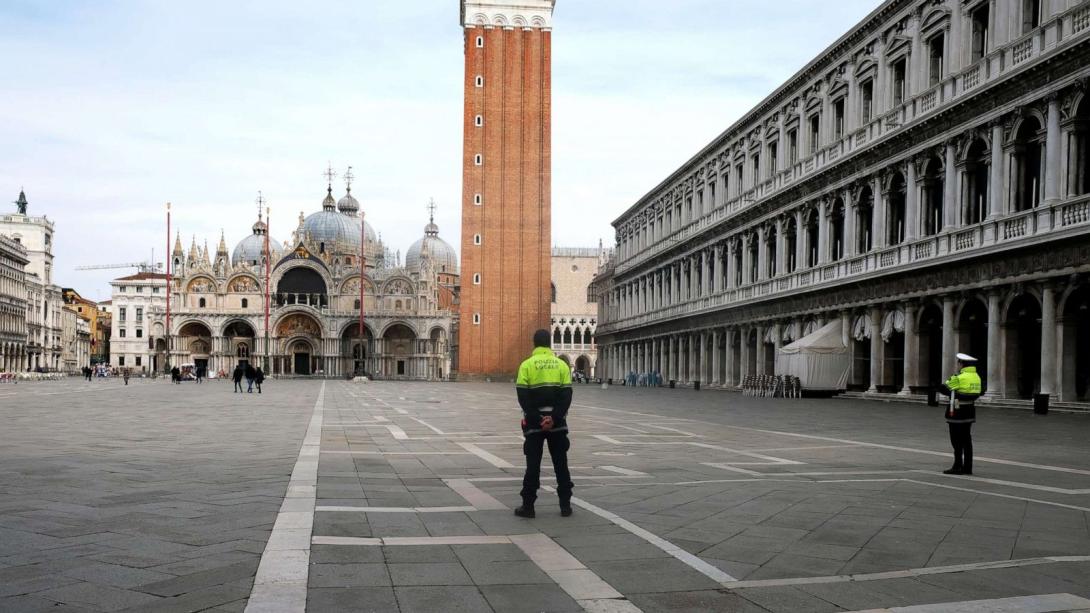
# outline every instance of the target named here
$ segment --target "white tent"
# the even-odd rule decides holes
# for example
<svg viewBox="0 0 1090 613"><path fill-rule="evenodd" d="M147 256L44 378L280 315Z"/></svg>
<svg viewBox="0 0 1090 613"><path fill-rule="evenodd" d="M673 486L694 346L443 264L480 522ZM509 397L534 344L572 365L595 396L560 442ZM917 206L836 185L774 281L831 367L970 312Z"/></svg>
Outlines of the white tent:
<svg viewBox="0 0 1090 613"><path fill-rule="evenodd" d="M848 350L843 341L841 320L837 318L814 332L780 349L776 357L776 373L798 377L804 390L836 391L845 389L850 367L850 360Z"/></svg>

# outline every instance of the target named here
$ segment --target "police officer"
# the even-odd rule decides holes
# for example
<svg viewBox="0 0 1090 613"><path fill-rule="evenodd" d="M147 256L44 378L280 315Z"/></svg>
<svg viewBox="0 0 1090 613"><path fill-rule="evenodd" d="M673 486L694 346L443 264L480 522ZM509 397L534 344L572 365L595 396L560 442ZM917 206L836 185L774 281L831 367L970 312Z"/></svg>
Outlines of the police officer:
<svg viewBox="0 0 1090 613"><path fill-rule="evenodd" d="M949 427L950 437L954 452L954 465L943 474L972 475L972 457L973 453L971 434L972 425L975 421L975 400L980 396L982 389L981 380L976 371L976 358L960 352L956 356L959 372L949 378L940 389L941 393L951 397L945 416Z"/></svg>
<svg viewBox="0 0 1090 613"><path fill-rule="evenodd" d="M521 425L524 436L523 448L527 463L521 493L522 505L514 511L518 517L535 518L535 503L540 482L540 468L544 445L548 446L557 480L557 490L562 516L567 517L572 514L571 504L572 484L567 461L569 445L566 417L572 398L571 375L569 367L553 353L550 347L550 332L542 329L535 332L533 338L534 348L531 356L520 365L516 382L517 397L523 413Z"/></svg>

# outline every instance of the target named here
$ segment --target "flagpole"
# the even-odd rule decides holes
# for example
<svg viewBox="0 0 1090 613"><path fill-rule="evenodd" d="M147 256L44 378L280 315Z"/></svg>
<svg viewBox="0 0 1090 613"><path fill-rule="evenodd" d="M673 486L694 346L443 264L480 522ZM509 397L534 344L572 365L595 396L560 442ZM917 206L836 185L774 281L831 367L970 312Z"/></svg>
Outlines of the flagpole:
<svg viewBox="0 0 1090 613"><path fill-rule="evenodd" d="M360 277L359 281L360 289L359 327L360 347L360 359L358 370L365 371L365 351L364 314L364 292L365 252L364 248L365 242L365 213L360 206L361 234L359 263ZM362 372L356 374L362 375Z"/></svg>
<svg viewBox="0 0 1090 613"><path fill-rule="evenodd" d="M271 207L266 210L265 256L265 310L264 317L265 339L265 362L264 366L266 375L270 375L270 355L271 351L270 342L269 324L270 314L270 292L269 288L270 278L270 269L271 265L270 260L271 255L270 248L271 214Z"/></svg>
<svg viewBox="0 0 1090 613"><path fill-rule="evenodd" d="M172 254L170 242L171 228L171 203L166 203L167 215L166 284L166 354L164 368L164 372L170 372L171 334L171 272Z"/></svg>

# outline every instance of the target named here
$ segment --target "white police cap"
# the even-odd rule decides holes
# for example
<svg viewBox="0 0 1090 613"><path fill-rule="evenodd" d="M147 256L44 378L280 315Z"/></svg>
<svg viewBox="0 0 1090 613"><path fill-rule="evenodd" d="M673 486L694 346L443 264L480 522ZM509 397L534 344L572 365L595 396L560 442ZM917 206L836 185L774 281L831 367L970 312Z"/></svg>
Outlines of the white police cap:
<svg viewBox="0 0 1090 613"><path fill-rule="evenodd" d="M977 360L976 358L967 354L963 353L956 354L956 360L964 362L976 362Z"/></svg>

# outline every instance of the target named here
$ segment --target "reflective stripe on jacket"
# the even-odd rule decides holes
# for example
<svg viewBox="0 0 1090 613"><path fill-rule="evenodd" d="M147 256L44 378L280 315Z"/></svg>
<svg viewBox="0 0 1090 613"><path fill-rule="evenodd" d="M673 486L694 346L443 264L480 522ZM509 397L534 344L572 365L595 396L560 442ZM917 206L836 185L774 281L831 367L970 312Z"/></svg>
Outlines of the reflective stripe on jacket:
<svg viewBox="0 0 1090 613"><path fill-rule="evenodd" d="M567 431L566 416L572 399L571 370L565 362L556 357L552 350L546 347L538 347L533 350L532 355L520 365L516 382L516 390L519 403L523 413L523 433L528 434L542 431L540 424L542 416L548 415L552 416L554 424L552 431Z"/></svg>

